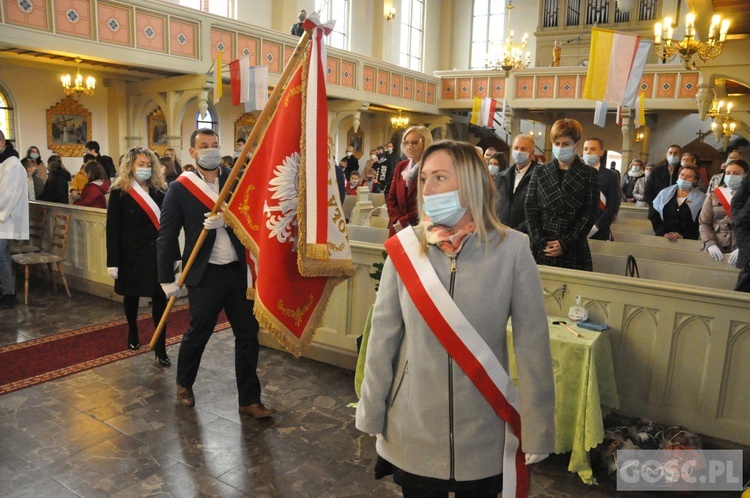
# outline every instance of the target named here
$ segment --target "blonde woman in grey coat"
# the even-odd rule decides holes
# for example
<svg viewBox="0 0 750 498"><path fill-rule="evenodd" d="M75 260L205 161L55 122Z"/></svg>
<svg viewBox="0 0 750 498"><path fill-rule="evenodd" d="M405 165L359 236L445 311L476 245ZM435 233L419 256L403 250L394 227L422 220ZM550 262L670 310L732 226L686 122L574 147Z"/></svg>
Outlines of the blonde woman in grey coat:
<svg viewBox="0 0 750 498"><path fill-rule="evenodd" d="M454 491L456 497L495 497L508 483L516 486L515 473L503 474L504 464L524 461L523 457L510 458L505 443L516 440L506 429L515 434L514 418L499 415L497 404L477 382L477 369L466 368L466 356L444 339L442 327L434 323L434 315L465 319L472 334L482 346L469 356L482 364L496 364L508 371L507 323L512 318L518 389L508 388L506 399L511 405L514 391L520 420L520 446L525 454L525 464L537 463L554 450L554 390L548 328L539 273L531 253L528 236L501 225L494 212L495 190L487 167L469 143L444 141L433 144L425 151L420 169L418 202L421 222L418 227L408 227L385 243L390 256L385 263L374 308L361 397L356 416L356 428L375 437L377 450L376 479L391 474L406 498L417 496L445 496ZM425 301L416 290L422 285L434 297L435 313L425 313ZM405 253L424 270L409 276Z"/></svg>

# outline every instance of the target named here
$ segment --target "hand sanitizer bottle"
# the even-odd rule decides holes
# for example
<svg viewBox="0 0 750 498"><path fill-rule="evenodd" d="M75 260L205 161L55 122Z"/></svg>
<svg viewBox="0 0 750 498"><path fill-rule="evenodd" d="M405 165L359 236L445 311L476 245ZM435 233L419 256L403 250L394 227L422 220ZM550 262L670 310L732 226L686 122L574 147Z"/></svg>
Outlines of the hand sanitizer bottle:
<svg viewBox="0 0 750 498"><path fill-rule="evenodd" d="M579 294L576 298L576 304L570 307L568 316L570 320L577 323L586 320L588 316L587 310L582 306L582 299Z"/></svg>

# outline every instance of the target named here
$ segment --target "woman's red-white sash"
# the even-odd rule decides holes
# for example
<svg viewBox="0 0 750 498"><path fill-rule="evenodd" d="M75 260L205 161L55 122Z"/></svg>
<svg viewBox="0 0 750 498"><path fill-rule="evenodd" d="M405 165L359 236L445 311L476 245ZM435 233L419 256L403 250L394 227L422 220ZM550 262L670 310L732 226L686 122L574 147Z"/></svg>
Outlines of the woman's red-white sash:
<svg viewBox="0 0 750 498"><path fill-rule="evenodd" d="M420 251L420 243L412 227L408 227L384 243L386 250L418 311L429 327L446 350L498 414L505 422L505 443L503 459L503 496L519 498L528 496L529 477L520 443L521 429L519 392L501 363L484 340L469 322L440 281L427 256Z"/></svg>
<svg viewBox="0 0 750 498"><path fill-rule="evenodd" d="M158 206L148 193L134 180L131 182L131 188L128 192L135 201L143 210L147 215L158 232L160 226L160 209Z"/></svg>
<svg viewBox="0 0 750 498"><path fill-rule="evenodd" d="M716 187L713 191L715 196L724 208L728 216L731 218L731 201L728 195L731 192L729 188L724 188Z"/></svg>
<svg viewBox="0 0 750 498"><path fill-rule="evenodd" d="M207 183L196 174L192 172L184 172L175 180L179 182L193 195L210 210L213 210L219 195L209 188ZM247 285L248 289L253 291L248 293L248 299L254 298L254 286L257 279L258 263L256 258L245 248L245 257L247 264Z"/></svg>

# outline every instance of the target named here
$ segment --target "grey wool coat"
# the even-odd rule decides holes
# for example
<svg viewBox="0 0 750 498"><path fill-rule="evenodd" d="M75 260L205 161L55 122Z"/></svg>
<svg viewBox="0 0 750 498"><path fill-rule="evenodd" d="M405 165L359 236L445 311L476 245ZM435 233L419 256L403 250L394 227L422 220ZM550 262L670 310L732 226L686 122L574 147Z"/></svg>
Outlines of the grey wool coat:
<svg viewBox="0 0 750 498"><path fill-rule="evenodd" d="M391 261L386 259L374 308L361 396L356 415L356 427L367 434L379 434L376 444L378 454L401 469L416 475L440 479L477 480L502 473L505 424L471 381L451 358L417 311ZM554 431L555 397L548 328L539 273L529 250L528 236L507 228L505 238L499 245L497 232L491 232L489 244L477 245L477 234L470 235L458 256L453 300L508 371L508 359L506 326L511 316L520 395L523 452L539 454L551 453L555 450ZM451 271L451 260L441 249L429 245L428 257L442 284L448 289ZM454 448L451 452L450 431L450 409L451 379L452 383ZM451 476L452 459L456 472Z"/></svg>
<svg viewBox="0 0 750 498"><path fill-rule="evenodd" d="M531 242L531 250L538 264L591 271L593 268L587 236L599 215L599 192L598 171L584 164L577 156L560 184L557 160L536 168L529 183L525 204L528 232ZM558 240L562 247L562 255L555 257L548 257L544 255L546 243L553 240Z"/></svg>

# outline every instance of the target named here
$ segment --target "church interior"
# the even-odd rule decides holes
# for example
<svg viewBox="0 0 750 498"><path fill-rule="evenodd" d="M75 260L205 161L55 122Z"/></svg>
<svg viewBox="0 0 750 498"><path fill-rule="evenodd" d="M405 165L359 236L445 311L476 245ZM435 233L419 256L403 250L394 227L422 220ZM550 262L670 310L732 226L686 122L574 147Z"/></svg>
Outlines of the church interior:
<svg viewBox="0 0 750 498"><path fill-rule="evenodd" d="M223 155L237 154L236 141L251 134L261 111L233 102L229 63L244 58L267 69L269 93L277 84L300 38L289 32L302 9L335 23L328 38L325 73L331 153L338 162L350 146L365 176L373 150L391 142L399 152L406 127L424 125L435 139L461 140L510 155L514 137L531 136L537 159L552 159L551 127L559 118L579 120L585 137L601 138L618 174L625 175L633 159L659 164L672 144L697 155L708 177L720 173L730 151L750 153L750 3L741 0L171 0L5 0L0 3L0 130L22 157L35 146L44 161L55 153L75 175L90 139L115 161L133 147L148 147L160 156L172 148L183 165L194 162L188 151L190 133L205 126L217 131ZM384 194L360 192L344 201L355 274L334 289L312 344L299 359L287 353L271 334L261 331L260 373L264 402L279 411L272 419L247 420L236 412L231 337L225 322L207 347L196 389L197 407L189 410L175 402L175 367L163 368L144 350L128 351L122 334L122 351L112 352L0 387L0 496L279 496L288 497L401 496L391 479L374 480L375 440L354 428L355 380L360 339L377 293L372 267L382 262L388 224L379 212ZM577 364L566 392L579 390L558 415L571 424L569 441L556 441L559 452L531 468L531 497L619 496L614 479L588 453L605 438L603 417L617 415L682 427L701 436L706 448L743 450L745 461L741 484L750 486L750 401L744 390L750 369L750 295L733 290L739 269L709 257L696 240L669 241L653 235L646 209L623 203L612 227L613 242L590 240L594 272L539 266L549 324L561 337L552 349ZM51 275L14 269L18 305L0 311L0 350L35 365L69 353L52 347L37 358L28 346L122 326L124 314L106 265L106 209L32 200L28 205L46 221L41 238L51 238L56 215L67 219L62 270ZM596 102L585 97L594 28L641 36L650 47L637 90L642 107L609 105L603 125L594 123ZM579 353L570 352L570 335L557 323L578 301L593 321L609 326L604 333L585 331ZM491 126L478 126L472 117L479 99L492 100ZM732 22L710 48L707 41L714 14ZM166 345L175 364L183 324L175 319ZM500 48L513 42L518 54L510 62ZM139 312L144 316L152 309L143 298ZM181 296L175 309L185 310L188 300ZM737 496L741 493L712 492L710 496Z"/></svg>

